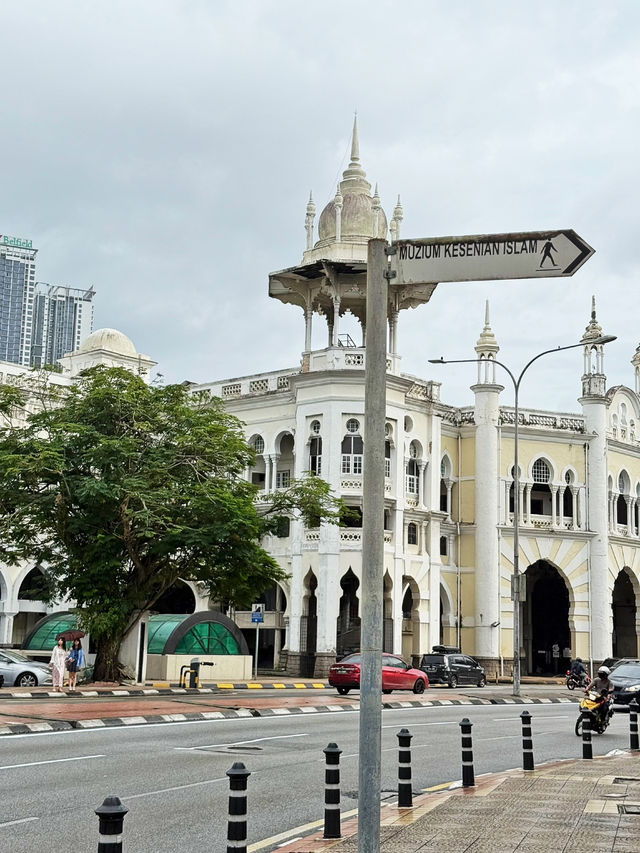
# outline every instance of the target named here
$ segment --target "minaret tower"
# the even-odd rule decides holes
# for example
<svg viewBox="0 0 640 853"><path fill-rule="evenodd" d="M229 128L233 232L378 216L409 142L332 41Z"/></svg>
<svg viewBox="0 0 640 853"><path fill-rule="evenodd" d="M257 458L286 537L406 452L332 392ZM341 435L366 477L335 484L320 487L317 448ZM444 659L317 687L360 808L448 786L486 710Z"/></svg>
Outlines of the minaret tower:
<svg viewBox="0 0 640 853"><path fill-rule="evenodd" d="M596 317L595 297L592 297L591 319L582 337L584 357L584 372L582 378L582 396L579 400L582 406L588 440L587 490L589 529L595 536L590 543L590 581L592 660L598 664L612 654L610 593L608 581L608 464L606 435L608 400L606 396L606 377L604 373L604 345L592 342L602 337L603 333Z"/></svg>
<svg viewBox="0 0 640 853"><path fill-rule="evenodd" d="M498 624L500 620L500 560L498 538L498 522L499 455L498 448L499 399L503 386L496 383L495 372L495 361L499 347L490 325L488 300L485 311L485 324L475 348L478 360L478 381L471 389L475 395L475 408L474 417L476 425L475 444L476 473L475 486L475 644L477 656L491 673L497 665L500 653Z"/></svg>
<svg viewBox="0 0 640 853"><path fill-rule="evenodd" d="M307 237L306 240L306 246L307 250L312 249L313 245L314 227L314 223L316 212L316 207L312 196L312 192L310 192L309 199L306 210L305 227Z"/></svg>
<svg viewBox="0 0 640 853"><path fill-rule="evenodd" d="M395 242L400 239L400 228L403 217L403 210L401 202L400 195L398 195L398 200L393 212L393 216L390 225L391 241Z"/></svg>
<svg viewBox="0 0 640 853"><path fill-rule="evenodd" d="M639 344L631 361L631 363L634 367L635 375L635 391L637 395L640 395L640 346Z"/></svg>

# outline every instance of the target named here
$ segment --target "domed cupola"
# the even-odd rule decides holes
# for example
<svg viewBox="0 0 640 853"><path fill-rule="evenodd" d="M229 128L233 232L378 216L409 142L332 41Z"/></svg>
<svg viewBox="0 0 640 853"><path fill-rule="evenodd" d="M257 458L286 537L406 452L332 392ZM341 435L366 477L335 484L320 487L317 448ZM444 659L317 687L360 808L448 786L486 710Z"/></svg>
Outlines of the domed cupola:
<svg viewBox="0 0 640 853"><path fill-rule="evenodd" d="M366 248L368 240L374 237L386 239L388 231L387 217L382 209L378 192L371 196L371 187L360 161L357 118L354 121L350 162L337 188L336 195L325 207L320 215L318 223L318 239L312 250L308 249L304 254L303 263L309 263L319 259L366 260Z"/></svg>

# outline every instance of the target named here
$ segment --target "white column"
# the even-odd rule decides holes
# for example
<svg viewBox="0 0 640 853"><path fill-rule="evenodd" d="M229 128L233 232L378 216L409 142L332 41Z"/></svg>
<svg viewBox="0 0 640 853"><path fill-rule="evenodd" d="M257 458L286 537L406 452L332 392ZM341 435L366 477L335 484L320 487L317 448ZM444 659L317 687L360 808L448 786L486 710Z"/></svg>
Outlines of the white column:
<svg viewBox="0 0 640 853"><path fill-rule="evenodd" d="M627 505L627 531L629 536L633 536L633 507L635 503L635 500L629 496L625 496L625 500Z"/></svg>
<svg viewBox="0 0 640 853"><path fill-rule="evenodd" d="M418 463L418 508L425 508L424 497L424 474L426 466L425 462L421 460Z"/></svg>
<svg viewBox="0 0 640 853"><path fill-rule="evenodd" d="M532 483L527 483L525 489L526 506L525 508L526 516L525 523L529 525L531 524L531 501Z"/></svg>
<svg viewBox="0 0 640 853"><path fill-rule="evenodd" d="M5 611L0 614L0 642L9 646L12 642L14 617L17 615L17 611Z"/></svg>
<svg viewBox="0 0 640 853"><path fill-rule="evenodd" d="M304 309L305 327L305 352L310 352L312 345L312 325L313 309L309 307Z"/></svg>
<svg viewBox="0 0 640 853"><path fill-rule="evenodd" d="M269 493L271 490L271 458L268 454L263 454L264 463L265 467L265 484L264 489L265 493Z"/></svg>
<svg viewBox="0 0 640 853"><path fill-rule="evenodd" d="M499 655L499 632L491 628L491 624L500 620L500 559L497 529L498 523L498 502L496 490L499 486L498 433L499 407L499 392L504 389L498 385L477 384L471 388L475 395L475 407L474 416L476 424L475 447L476 469L475 492L475 507L476 521L475 544L476 565L475 576L475 650L478 657L497 659Z"/></svg>
<svg viewBox="0 0 640 853"><path fill-rule="evenodd" d="M271 487L270 491L275 491L277 487L277 465L279 458L279 454L274 454L270 456L271 460L271 469L272 467L271 476Z"/></svg>
<svg viewBox="0 0 640 853"><path fill-rule="evenodd" d="M331 345L335 347L338 345L340 308L340 298L338 294L333 297L333 317L332 338Z"/></svg>
<svg viewBox="0 0 640 853"><path fill-rule="evenodd" d="M592 656L595 661L600 661L612 655L612 643L610 626L611 614L611 591L608 581L608 524L607 507L608 467L606 437L607 400L602 396L590 394L581 398L585 419L585 432L590 438L588 449L589 456L588 475L589 525L591 531L595 534L590 543L590 584Z"/></svg>
<svg viewBox="0 0 640 853"><path fill-rule="evenodd" d="M571 487L572 501L572 525L573 529L578 529L578 509L579 491L577 488Z"/></svg>
<svg viewBox="0 0 640 853"><path fill-rule="evenodd" d="M556 528L558 523L557 510L557 499L558 487L555 485L551 485L552 518L551 519L552 528Z"/></svg>

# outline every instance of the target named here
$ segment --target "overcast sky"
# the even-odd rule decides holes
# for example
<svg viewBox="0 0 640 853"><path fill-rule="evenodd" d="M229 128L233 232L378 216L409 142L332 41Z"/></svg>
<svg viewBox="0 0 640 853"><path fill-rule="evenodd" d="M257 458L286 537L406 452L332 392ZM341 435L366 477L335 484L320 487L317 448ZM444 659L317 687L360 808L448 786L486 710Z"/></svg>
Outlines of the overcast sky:
<svg viewBox="0 0 640 853"><path fill-rule="evenodd" d="M166 381L205 381L297 366L305 342L302 311L268 298L268 272L299 264L305 244L304 213L310 189L321 212L346 164L354 111L358 112L361 160L390 217L399 192L404 208L403 237L574 228L597 252L572 278L439 285L429 305L400 314L399 345L405 372L443 381L442 399L458 406L473 403L474 365L439 368L426 364L428 357L473 357L488 297L501 356L516 372L537 351L578 341L588 321L592 293L604 331L619 336L607 349L608 384L634 384L630 360L640 340L638 302L640 227L639 145L640 109L640 4L634 0L517 3L510 0L356 2L280 0L142 0L5 2L0 33L2 182L0 233L30 238L39 250L37 274L41 281L95 290L95 327L117 327L156 360ZM577 412L583 356L579 350L548 356L533 367L521 391L521 404Z"/></svg>

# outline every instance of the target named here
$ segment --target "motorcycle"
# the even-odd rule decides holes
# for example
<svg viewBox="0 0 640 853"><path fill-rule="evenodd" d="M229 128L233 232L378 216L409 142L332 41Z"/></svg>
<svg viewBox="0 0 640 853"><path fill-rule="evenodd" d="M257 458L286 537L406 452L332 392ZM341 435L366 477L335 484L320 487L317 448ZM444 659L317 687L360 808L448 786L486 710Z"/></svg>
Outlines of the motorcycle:
<svg viewBox="0 0 640 853"><path fill-rule="evenodd" d="M584 672L578 675L569 670L566 672L566 685L569 690L573 690L577 687L584 689L590 681L586 672Z"/></svg>
<svg viewBox="0 0 640 853"><path fill-rule="evenodd" d="M582 724L583 720L582 715L583 710L589 710L592 714L592 732L599 734L603 734L608 727L613 715L613 710L608 703L608 695L606 692L600 693L593 691L588 691L580 703L579 715L575 725L575 734L582 737Z"/></svg>

